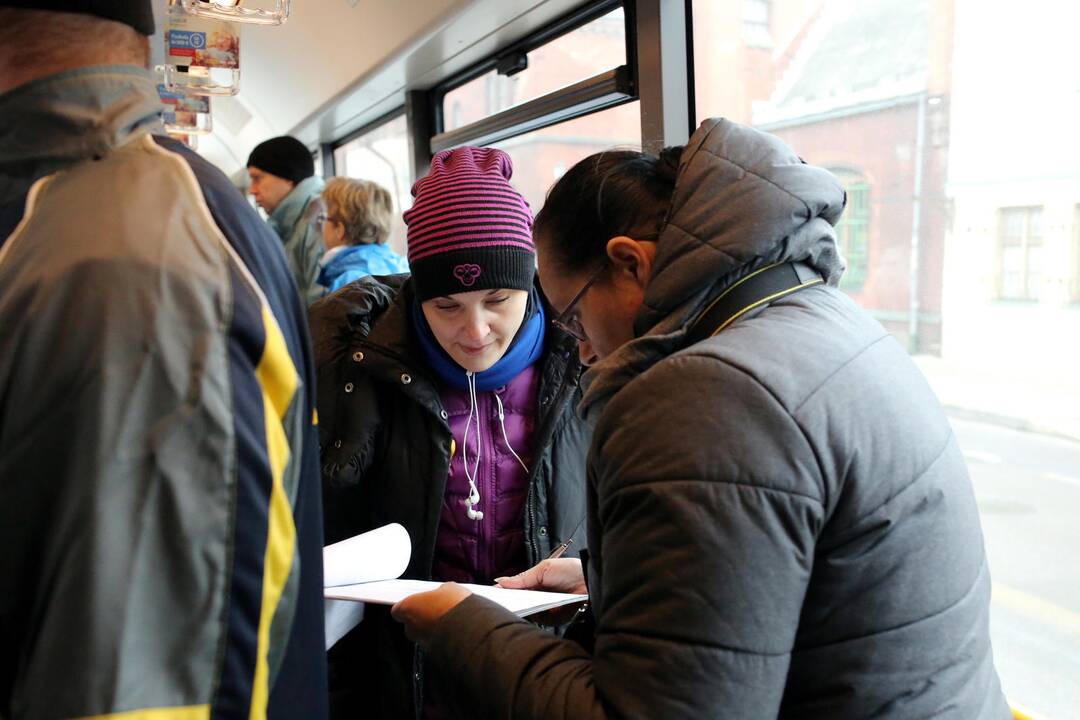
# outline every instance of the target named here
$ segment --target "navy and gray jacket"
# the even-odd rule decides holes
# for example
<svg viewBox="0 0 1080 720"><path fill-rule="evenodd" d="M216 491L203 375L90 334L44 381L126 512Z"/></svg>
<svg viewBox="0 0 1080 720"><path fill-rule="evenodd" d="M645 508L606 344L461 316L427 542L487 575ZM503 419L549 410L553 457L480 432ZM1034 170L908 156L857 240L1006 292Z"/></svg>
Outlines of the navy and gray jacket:
<svg viewBox="0 0 1080 720"><path fill-rule="evenodd" d="M11 720L71 717L312 718L325 717L320 489L313 407L314 376L305 315L278 240L218 170L174 141L158 137L160 103L150 76L136 67L99 66L47 76L0 95L0 545L0 714Z"/></svg>

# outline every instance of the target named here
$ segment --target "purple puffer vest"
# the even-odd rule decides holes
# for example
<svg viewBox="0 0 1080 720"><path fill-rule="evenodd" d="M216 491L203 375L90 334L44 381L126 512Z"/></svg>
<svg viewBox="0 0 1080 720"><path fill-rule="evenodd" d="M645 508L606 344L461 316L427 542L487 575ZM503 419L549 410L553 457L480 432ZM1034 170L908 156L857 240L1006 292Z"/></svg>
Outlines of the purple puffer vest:
<svg viewBox="0 0 1080 720"><path fill-rule="evenodd" d="M491 584L495 577L515 574L525 569L524 511L528 492L528 474L509 450L503 434L503 424L511 447L531 471L534 457L532 441L536 423L540 374L534 364L521 372L507 385L494 391L477 391L479 435L475 416L470 427L467 451L464 440L466 424L470 414L469 391L443 386L440 393L456 448L451 460L437 536L432 575L435 580ZM483 512L483 519L475 520L468 518L465 501L470 491L464 463L467 456L471 474L479 451L479 464L474 476L481 498L475 509ZM505 418L500 422L497 397L502 403Z"/></svg>

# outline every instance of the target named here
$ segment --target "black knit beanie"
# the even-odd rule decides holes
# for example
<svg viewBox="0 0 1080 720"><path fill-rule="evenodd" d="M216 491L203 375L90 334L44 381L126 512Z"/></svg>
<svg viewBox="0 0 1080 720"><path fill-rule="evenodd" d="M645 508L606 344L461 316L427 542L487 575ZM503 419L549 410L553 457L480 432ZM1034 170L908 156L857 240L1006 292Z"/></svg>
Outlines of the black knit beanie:
<svg viewBox="0 0 1080 720"><path fill-rule="evenodd" d="M35 10L78 13L91 15L104 19L116 21L130 26L143 35L154 35L155 27L151 0L0 0L0 7L5 7Z"/></svg>
<svg viewBox="0 0 1080 720"><path fill-rule="evenodd" d="M275 176L297 183L314 175L314 161L308 149L302 142L291 136L279 136L263 142L256 146L248 158L247 167L253 167Z"/></svg>

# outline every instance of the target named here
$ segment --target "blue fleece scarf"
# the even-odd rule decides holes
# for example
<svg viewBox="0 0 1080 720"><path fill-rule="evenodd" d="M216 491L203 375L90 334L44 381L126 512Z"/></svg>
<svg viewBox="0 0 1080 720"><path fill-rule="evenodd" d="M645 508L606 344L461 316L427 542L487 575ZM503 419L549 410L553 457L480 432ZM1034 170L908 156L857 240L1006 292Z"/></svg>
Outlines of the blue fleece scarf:
<svg viewBox="0 0 1080 720"><path fill-rule="evenodd" d="M475 375L477 391L489 391L505 386L515 377L538 360L543 351L546 324L544 311L539 298L530 298L530 302L537 310L524 322L507 351L491 368ZM414 302L410 316L426 360L441 379L450 385L461 390L468 390L466 371L444 351L434 336L419 304Z"/></svg>

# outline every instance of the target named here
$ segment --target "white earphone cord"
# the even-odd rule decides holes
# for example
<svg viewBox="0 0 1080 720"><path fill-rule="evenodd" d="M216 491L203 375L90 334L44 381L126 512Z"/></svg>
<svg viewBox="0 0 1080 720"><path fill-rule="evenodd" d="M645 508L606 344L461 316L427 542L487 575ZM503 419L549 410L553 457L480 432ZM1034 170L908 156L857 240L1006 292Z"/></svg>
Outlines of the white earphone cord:
<svg viewBox="0 0 1080 720"><path fill-rule="evenodd" d="M476 397L475 376L471 371L466 373L470 394L470 411L463 438L462 461L464 470L469 484L469 495L465 501L467 515L470 519L480 521L483 517L483 512L475 509L480 501L480 495L476 482L481 454L481 449L479 440L480 422ZM467 457L469 430L475 416L476 420L478 441L475 461L471 474Z"/></svg>
<svg viewBox="0 0 1080 720"><path fill-rule="evenodd" d="M498 415L502 432L506 446L515 459L516 459L528 476L529 470L523 461L510 444L505 425L503 404L498 394L496 392L495 397L498 409Z"/></svg>
<svg viewBox="0 0 1080 720"><path fill-rule="evenodd" d="M466 373L470 394L470 414L467 420L463 438L462 461L464 469L469 485L469 495L465 501L467 514L470 519L477 520L482 520L483 512L474 508L480 501L480 495L476 482L481 456L481 445L479 441L480 427L479 412L475 384L475 375L471 372ZM494 395L497 405L501 431L507 448L528 476L529 469L510 444L505 424L505 413L502 401L497 392ZM476 418L478 442L476 455L471 474L467 457L468 447L468 437L474 417Z"/></svg>

